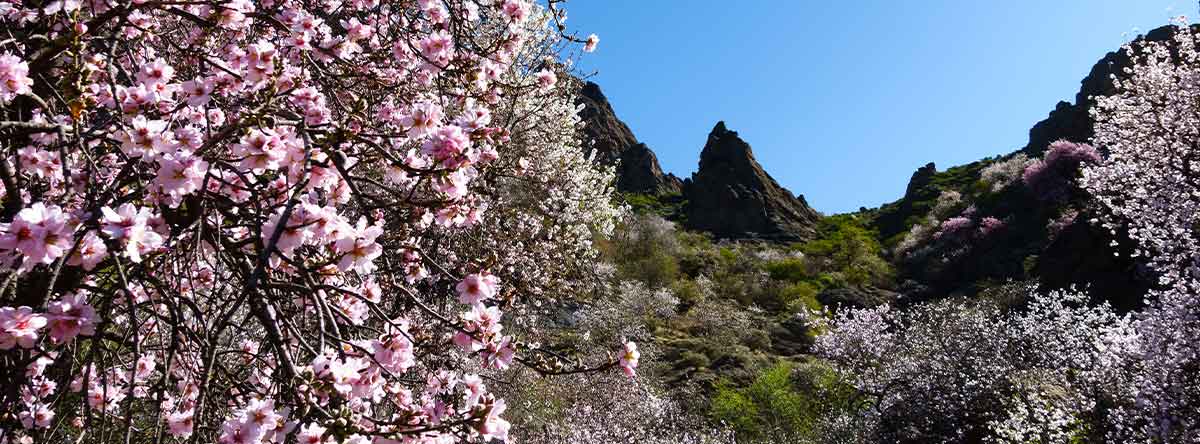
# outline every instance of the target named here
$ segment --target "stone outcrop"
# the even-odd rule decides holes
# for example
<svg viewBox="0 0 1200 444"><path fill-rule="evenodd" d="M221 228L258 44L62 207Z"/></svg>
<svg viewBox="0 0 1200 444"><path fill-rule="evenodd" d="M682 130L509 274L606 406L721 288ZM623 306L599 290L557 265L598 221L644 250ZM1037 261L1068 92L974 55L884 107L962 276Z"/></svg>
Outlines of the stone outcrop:
<svg viewBox="0 0 1200 444"><path fill-rule="evenodd" d="M623 192L653 194L664 194L679 193L682 182L674 175L664 174L654 153L643 143L639 142L627 125L617 117L611 105L597 84L587 81L581 89L577 101L584 106L580 114L585 123L583 131L585 138L591 141L599 161L612 165L617 165L617 189Z"/></svg>
<svg viewBox="0 0 1200 444"><path fill-rule="evenodd" d="M1041 157L1050 143L1062 139L1082 143L1089 142L1094 134L1094 127L1089 113L1094 103L1091 97L1114 95L1117 91L1113 81L1113 75L1123 79L1126 75L1123 71L1131 65L1131 60L1123 49L1108 53L1094 65L1090 72L1081 82L1081 86L1075 98L1075 103L1060 101L1047 117L1033 126L1029 133L1029 143L1021 150L1033 157ZM1169 25L1154 29L1137 38L1137 41L1167 41L1173 37L1176 27Z"/></svg>
<svg viewBox="0 0 1200 444"><path fill-rule="evenodd" d="M723 121L713 129L701 154L699 168L684 185L686 225L690 228L709 232L721 238L741 239L750 238L783 241L807 240L815 236L815 227L821 216L807 204L802 196L796 196L779 185L756 160L749 144L742 140L736 132L727 129Z"/></svg>

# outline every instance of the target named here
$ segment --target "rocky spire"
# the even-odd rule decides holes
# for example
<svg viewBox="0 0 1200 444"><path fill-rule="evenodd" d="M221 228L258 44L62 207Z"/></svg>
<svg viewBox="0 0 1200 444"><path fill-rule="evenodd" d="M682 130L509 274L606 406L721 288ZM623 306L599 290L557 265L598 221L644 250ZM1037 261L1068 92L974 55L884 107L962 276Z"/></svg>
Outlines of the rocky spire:
<svg viewBox="0 0 1200 444"><path fill-rule="evenodd" d="M771 240L802 240L812 238L821 215L807 205L802 196L796 196L779 185L757 162L749 144L742 140L736 132L728 130L724 122L719 122L713 129L701 154L699 169L685 185L686 209L686 223L690 228L707 231L723 238L759 238Z"/></svg>
<svg viewBox="0 0 1200 444"><path fill-rule="evenodd" d="M680 191L681 181L673 175L663 173L655 155L645 144L639 142L625 123L616 117L614 110L598 85L592 82L586 82L580 91L577 102L583 105L583 110L579 113L585 124L583 131L586 141L594 142L592 146L601 162L617 165L617 187L618 191L654 194L666 194Z"/></svg>

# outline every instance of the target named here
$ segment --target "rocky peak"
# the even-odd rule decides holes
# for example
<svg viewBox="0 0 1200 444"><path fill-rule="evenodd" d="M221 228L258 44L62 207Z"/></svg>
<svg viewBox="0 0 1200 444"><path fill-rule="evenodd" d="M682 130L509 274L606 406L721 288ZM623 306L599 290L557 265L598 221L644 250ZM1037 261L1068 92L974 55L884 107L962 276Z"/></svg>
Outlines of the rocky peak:
<svg viewBox="0 0 1200 444"><path fill-rule="evenodd" d="M707 231L723 238L757 238L788 241L809 239L815 235L815 227L821 216L803 200L780 186L758 163L749 144L740 138L736 132L728 129L724 122L719 122L712 130L702 151L698 170L687 183L684 192L687 200L686 223L690 228Z"/></svg>
<svg viewBox="0 0 1200 444"><path fill-rule="evenodd" d="M599 161L609 165L617 165L617 187L619 191L653 194L662 194L678 192L681 186L679 179L672 175L663 173L655 155L645 144L639 142L625 123L617 117L611 105L597 84L587 81L580 90L577 102L583 105L580 115L585 124L583 131L586 143L590 141Z"/></svg>
<svg viewBox="0 0 1200 444"><path fill-rule="evenodd" d="M1021 150L1032 157L1041 157L1050 143L1062 139L1080 143L1088 143L1094 134L1094 124L1089 112L1094 104L1093 97L1107 96L1117 93L1113 79L1126 77L1125 69L1131 66L1131 59L1124 48L1108 53L1094 65L1090 72L1080 83L1080 89L1075 98L1075 103L1060 101L1047 117L1033 126L1029 133L1029 143ZM1172 24L1157 28L1137 37L1135 42L1154 41L1166 41L1173 38L1178 28ZM1192 25L1194 29L1199 25Z"/></svg>

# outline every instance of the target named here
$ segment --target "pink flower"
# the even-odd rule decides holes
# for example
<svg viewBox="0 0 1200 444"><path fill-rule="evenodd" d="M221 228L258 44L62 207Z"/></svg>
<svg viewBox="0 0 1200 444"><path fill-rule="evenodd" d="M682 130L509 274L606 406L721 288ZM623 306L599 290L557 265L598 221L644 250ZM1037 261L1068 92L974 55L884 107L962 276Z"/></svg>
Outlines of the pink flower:
<svg viewBox="0 0 1200 444"><path fill-rule="evenodd" d="M515 355L515 349L513 348L511 336L504 336L498 341L491 341L481 352L481 356L484 362L485 367L493 369L504 370L509 368Z"/></svg>
<svg viewBox="0 0 1200 444"><path fill-rule="evenodd" d="M122 151L131 158L138 158L149 154L152 158L156 153L174 152L174 142L170 138L171 134L166 132L167 122L159 120L147 120L143 115L138 115L130 122L130 129L118 134L117 138L122 141Z"/></svg>
<svg viewBox="0 0 1200 444"><path fill-rule="evenodd" d="M188 105L198 107L206 105L210 100L214 87L213 83L209 80L198 78L183 82L182 87L182 92L186 95Z"/></svg>
<svg viewBox="0 0 1200 444"><path fill-rule="evenodd" d="M319 376L330 381L333 385L334 389L341 393L349 393L352 389L354 384L358 382L361 376L360 372L368 367L368 364L362 360L357 358L348 358L344 359L329 359L319 364L314 361L314 368L319 368L323 369ZM317 360L326 359L319 357Z"/></svg>
<svg viewBox="0 0 1200 444"><path fill-rule="evenodd" d="M173 67L168 64L164 59L160 58L142 67L137 76L138 81L145 85L157 85L169 83L173 76L175 71Z"/></svg>
<svg viewBox="0 0 1200 444"><path fill-rule="evenodd" d="M599 42L599 37L595 34L590 34L586 40L584 48L584 51L588 53L594 52Z"/></svg>
<svg viewBox="0 0 1200 444"><path fill-rule="evenodd" d="M488 392L484 384L482 378L477 375L471 374L463 377L462 380L465 389L464 398L464 407L468 409L472 408L479 403L482 398Z"/></svg>
<svg viewBox="0 0 1200 444"><path fill-rule="evenodd" d="M419 41L419 45L422 55L430 62L440 66L445 66L453 56L454 50L454 44L452 36L445 31L437 31Z"/></svg>
<svg viewBox="0 0 1200 444"><path fill-rule="evenodd" d="M185 151L181 151L175 154L163 156L159 161L160 166L155 182L167 193L177 197L181 197L192 193L198 190L208 170L209 164L198 157L196 157Z"/></svg>
<svg viewBox="0 0 1200 444"><path fill-rule="evenodd" d="M618 362L619 365L624 373L629 377L634 377L640 354L635 343L631 342L625 342L623 345L623 350Z"/></svg>
<svg viewBox="0 0 1200 444"><path fill-rule="evenodd" d="M297 444L323 444L327 442L323 437L327 429L316 424L308 424L303 426L302 426L297 436Z"/></svg>
<svg viewBox="0 0 1200 444"><path fill-rule="evenodd" d="M122 241L125 246L125 253L134 263L140 263L143 255L158 249L163 243L163 238L156 232L150 229L147 225L154 216L148 208L137 209L134 205L128 203L120 205L117 212L108 207L102 207L102 231L114 239Z"/></svg>
<svg viewBox="0 0 1200 444"><path fill-rule="evenodd" d="M376 242L376 238L382 233L382 229L378 224L368 225L365 216L359 220L358 225L338 239L335 244L336 252L344 254L337 267L342 271L353 270L363 274L367 274L374 270L373 260L382 254L382 247Z"/></svg>
<svg viewBox="0 0 1200 444"><path fill-rule="evenodd" d="M68 259L67 264L74 266L81 266L86 271L91 271L108 256L107 247L94 230L86 232L82 239L78 247Z"/></svg>
<svg viewBox="0 0 1200 444"><path fill-rule="evenodd" d="M18 251L26 257L22 269L28 269L37 264L50 264L63 255L72 246L73 230L68 224L68 217L59 207L38 202L18 212L12 223L8 224L0 240L0 249Z"/></svg>
<svg viewBox="0 0 1200 444"><path fill-rule="evenodd" d="M260 440L264 432L254 427L253 425L240 420L226 420L222 426L222 432L218 439L218 444L257 444Z"/></svg>
<svg viewBox="0 0 1200 444"><path fill-rule="evenodd" d="M260 429L265 430L273 430L282 422L283 417L276 412L273 400L265 400L255 399L250 402L244 410L247 422Z"/></svg>
<svg viewBox="0 0 1200 444"><path fill-rule="evenodd" d="M168 432L173 436L183 438L189 437L193 432L194 422L193 417L194 413L191 409L183 412L175 412L168 415L166 419L168 426Z"/></svg>
<svg viewBox="0 0 1200 444"><path fill-rule="evenodd" d="M468 275L459 283L455 287L461 303L472 305L479 304L481 301L495 297L498 290L499 279L493 275L485 272L483 273Z"/></svg>
<svg viewBox="0 0 1200 444"><path fill-rule="evenodd" d="M240 142L232 146L232 153L236 156L242 156L241 167L256 173L266 170L279 168L281 161L286 157L287 153L282 137L274 129L255 129L248 135L243 137Z"/></svg>
<svg viewBox="0 0 1200 444"><path fill-rule="evenodd" d="M536 74L538 87L543 90L549 90L556 84L557 78L554 73L547 69L543 69Z"/></svg>
<svg viewBox="0 0 1200 444"><path fill-rule="evenodd" d="M82 294L71 294L58 301L52 302L48 305L48 315L51 339L56 343L63 343L71 340L78 335L91 336L95 334L96 314L92 306L87 303L86 297Z"/></svg>
<svg viewBox="0 0 1200 444"><path fill-rule="evenodd" d="M502 6L502 11L510 23L518 24L524 21L529 12L529 5L527 1L523 0L505 0Z"/></svg>
<svg viewBox="0 0 1200 444"><path fill-rule="evenodd" d="M38 339L38 331L47 325L47 319L43 316L36 314L30 307L22 306L17 308L9 307L0 307L0 350L8 350L16 346L27 349L32 348Z"/></svg>
<svg viewBox="0 0 1200 444"><path fill-rule="evenodd" d="M49 428L54 417L55 413L51 410L47 404L41 403L37 403L33 405L30 405L28 410L21 412L20 417L21 423L26 429L39 428Z"/></svg>
<svg viewBox="0 0 1200 444"><path fill-rule="evenodd" d="M989 216L982 219L979 224L978 230L981 237L986 237L1004 227L1004 222L994 217Z"/></svg>
<svg viewBox="0 0 1200 444"><path fill-rule="evenodd" d="M486 413L484 419L478 427L478 431L482 436L485 441L494 439L500 441L507 442L511 424L500 417L506 410L505 400L499 399L494 401L486 409Z"/></svg>
<svg viewBox="0 0 1200 444"><path fill-rule="evenodd" d="M12 100L18 95L31 93L31 89L33 81L29 76L29 67L27 63L20 58L10 53L4 53L0 55L0 104L6 103Z"/></svg>
<svg viewBox="0 0 1200 444"><path fill-rule="evenodd" d="M153 373L156 367L156 362L153 355L145 355L138 358L136 362L133 378L134 382L141 383L146 381Z"/></svg>
<svg viewBox="0 0 1200 444"><path fill-rule="evenodd" d="M961 233L973 227L975 222L970 219L971 218L959 216L960 217L953 217L942 222L940 226L939 231L935 233L934 238L939 239Z"/></svg>

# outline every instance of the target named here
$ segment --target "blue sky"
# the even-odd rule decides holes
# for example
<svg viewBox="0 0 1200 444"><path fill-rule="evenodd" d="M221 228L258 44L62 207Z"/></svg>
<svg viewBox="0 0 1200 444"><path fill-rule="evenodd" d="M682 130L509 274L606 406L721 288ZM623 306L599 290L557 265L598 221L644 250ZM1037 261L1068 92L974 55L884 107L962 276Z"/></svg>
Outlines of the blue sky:
<svg viewBox="0 0 1200 444"><path fill-rule="evenodd" d="M602 38L598 51L584 56L577 66L595 76L621 118L657 153L664 169L686 178L696 169L700 150L713 124L722 119L752 145L759 161L783 186L806 197L815 208L826 213L847 212L900 198L913 170L933 160L940 169L1013 150L1026 144L1029 127L1045 117L1059 100L1072 100L1082 79L1097 60L1137 34L1167 23L1170 16L1198 13L1195 0L930 0L926 1L692 0L574 0L567 4L570 28L583 34L596 33Z"/></svg>

